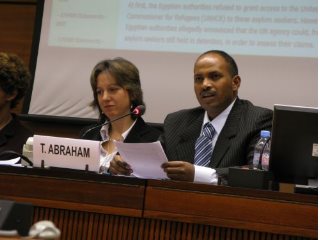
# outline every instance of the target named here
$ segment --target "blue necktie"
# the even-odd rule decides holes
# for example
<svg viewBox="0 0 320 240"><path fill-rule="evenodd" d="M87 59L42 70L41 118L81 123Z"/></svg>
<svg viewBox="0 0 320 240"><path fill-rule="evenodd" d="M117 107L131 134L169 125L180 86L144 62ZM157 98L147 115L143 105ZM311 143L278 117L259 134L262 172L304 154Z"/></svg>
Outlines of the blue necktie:
<svg viewBox="0 0 320 240"><path fill-rule="evenodd" d="M215 132L215 130L213 126L212 126L210 122L209 122L204 125L202 133L198 139L197 140L195 146L195 165L202 166L208 166L208 165L210 161L213 149L212 146L212 140L214 136Z"/></svg>

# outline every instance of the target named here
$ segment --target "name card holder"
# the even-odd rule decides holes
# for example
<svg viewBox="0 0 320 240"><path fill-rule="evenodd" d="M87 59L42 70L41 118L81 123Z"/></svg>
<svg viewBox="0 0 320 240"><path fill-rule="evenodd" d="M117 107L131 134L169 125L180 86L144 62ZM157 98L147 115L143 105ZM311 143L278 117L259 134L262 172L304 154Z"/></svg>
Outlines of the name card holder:
<svg viewBox="0 0 320 240"><path fill-rule="evenodd" d="M33 152L33 161L34 167L38 167L43 168L53 167L73 169L84 170L88 171L99 172L100 162L100 142L98 141L78 139L67 138L47 136L39 135L34 135Z"/></svg>

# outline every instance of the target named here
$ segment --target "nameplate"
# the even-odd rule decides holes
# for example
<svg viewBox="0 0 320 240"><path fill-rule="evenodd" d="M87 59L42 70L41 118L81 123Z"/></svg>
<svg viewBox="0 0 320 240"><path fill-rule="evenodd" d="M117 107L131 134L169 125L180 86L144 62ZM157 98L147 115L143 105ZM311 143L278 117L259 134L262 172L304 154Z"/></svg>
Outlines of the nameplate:
<svg viewBox="0 0 320 240"><path fill-rule="evenodd" d="M100 153L100 143L101 142L97 141L78 139L55 137L50 136L34 135L33 152L33 163L35 167L43 167L43 165L46 167L59 167L64 168L85 170L97 172L99 171Z"/></svg>

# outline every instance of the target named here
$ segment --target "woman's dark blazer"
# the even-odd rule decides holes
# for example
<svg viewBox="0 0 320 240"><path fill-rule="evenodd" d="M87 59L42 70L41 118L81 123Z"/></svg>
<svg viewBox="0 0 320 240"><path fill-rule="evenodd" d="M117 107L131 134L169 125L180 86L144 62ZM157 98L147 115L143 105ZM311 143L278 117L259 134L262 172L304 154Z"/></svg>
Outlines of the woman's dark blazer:
<svg viewBox="0 0 320 240"><path fill-rule="evenodd" d="M124 142L129 143L141 143L154 142L158 140L161 133L161 131L149 125L140 117L139 117L127 136L124 141ZM85 132L93 126L91 126L82 130L80 134L81 138L91 140L96 140L101 141L102 139L100 133L100 129L102 128L97 128L90 131L82 136Z"/></svg>

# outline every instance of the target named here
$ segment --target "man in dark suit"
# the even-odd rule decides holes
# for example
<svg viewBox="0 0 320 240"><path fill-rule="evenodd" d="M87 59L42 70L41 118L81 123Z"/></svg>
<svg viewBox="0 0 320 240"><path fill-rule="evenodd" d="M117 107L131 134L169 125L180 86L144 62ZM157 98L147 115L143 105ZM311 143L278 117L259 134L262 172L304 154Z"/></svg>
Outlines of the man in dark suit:
<svg viewBox="0 0 320 240"><path fill-rule="evenodd" d="M197 59L194 66L194 88L197 99L201 106L196 108L184 110L169 114L164 121L164 133L161 139L169 161L162 166L168 177L174 180L180 180L213 183L217 183L219 175L223 175L227 173L228 167L232 166L247 165L252 163L254 146L259 138L261 130L270 130L272 125L272 111L268 109L255 106L250 102L246 100L242 100L238 98L238 91L241 81L236 63L232 57L223 51L213 50L201 54ZM195 159L196 151L196 145L197 139L204 135L204 127L208 121L213 128L213 138L209 145L212 150L208 159L205 165L198 165Z"/></svg>

